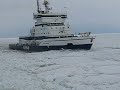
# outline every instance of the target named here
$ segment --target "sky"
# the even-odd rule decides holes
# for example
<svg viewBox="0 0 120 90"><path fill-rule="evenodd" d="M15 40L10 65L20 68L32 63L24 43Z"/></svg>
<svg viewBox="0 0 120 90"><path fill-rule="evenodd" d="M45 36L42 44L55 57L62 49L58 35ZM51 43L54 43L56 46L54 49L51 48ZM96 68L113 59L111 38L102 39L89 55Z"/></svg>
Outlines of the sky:
<svg viewBox="0 0 120 90"><path fill-rule="evenodd" d="M70 22L71 27L73 32L78 32L76 33L82 32L86 32L90 31L93 33L120 33L120 0L49 0L50 4L54 11L60 11L64 12L64 11L68 13L68 18L67 22ZM33 13L34 12L36 12L36 0L0 0L0 38L9 38L22 36L27 35L29 34L29 30L34 26ZM40 0L40 4L42 5L42 1L44 0Z"/></svg>

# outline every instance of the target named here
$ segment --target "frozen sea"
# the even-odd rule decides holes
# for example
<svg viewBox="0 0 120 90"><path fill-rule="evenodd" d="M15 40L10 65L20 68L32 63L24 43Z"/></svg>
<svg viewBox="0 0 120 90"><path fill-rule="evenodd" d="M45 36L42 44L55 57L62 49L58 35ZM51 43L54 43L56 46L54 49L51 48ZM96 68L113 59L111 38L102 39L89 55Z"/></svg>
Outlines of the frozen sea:
<svg viewBox="0 0 120 90"><path fill-rule="evenodd" d="M114 33L112 34L97 34L92 49L88 51L80 50L67 50L39 52L29 53L13 50L9 50L8 48L8 44L11 43L17 42L17 39L11 38L7 39L3 38L0 39L0 90L120 90L120 34L116 34Z"/></svg>

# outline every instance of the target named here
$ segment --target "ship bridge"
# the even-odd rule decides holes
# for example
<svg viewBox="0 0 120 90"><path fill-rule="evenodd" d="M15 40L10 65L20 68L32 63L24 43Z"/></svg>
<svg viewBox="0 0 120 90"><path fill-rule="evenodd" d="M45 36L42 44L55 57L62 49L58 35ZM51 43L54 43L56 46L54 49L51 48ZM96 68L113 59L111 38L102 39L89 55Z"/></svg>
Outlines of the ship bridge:
<svg viewBox="0 0 120 90"><path fill-rule="evenodd" d="M50 12L48 13L41 13L33 14L34 21L35 19L36 21L35 26L36 26L43 23L52 24L53 23L57 23L61 25L61 24L65 23L65 19L67 18L67 13L54 13Z"/></svg>
<svg viewBox="0 0 120 90"><path fill-rule="evenodd" d="M33 15L34 19L38 19L44 17L54 17L67 18L67 13L59 13L55 12L57 13L50 12L48 13L35 13L37 14L33 13Z"/></svg>

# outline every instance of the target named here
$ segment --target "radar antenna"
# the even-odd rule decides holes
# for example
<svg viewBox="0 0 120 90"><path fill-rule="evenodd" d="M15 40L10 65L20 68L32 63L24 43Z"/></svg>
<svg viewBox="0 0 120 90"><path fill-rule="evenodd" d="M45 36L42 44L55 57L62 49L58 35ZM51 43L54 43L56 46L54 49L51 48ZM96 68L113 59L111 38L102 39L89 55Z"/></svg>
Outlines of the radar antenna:
<svg viewBox="0 0 120 90"><path fill-rule="evenodd" d="M46 0L44 0L43 6L44 4L45 6L46 13L50 12L48 11L51 10L48 5L49 5L49 2Z"/></svg>

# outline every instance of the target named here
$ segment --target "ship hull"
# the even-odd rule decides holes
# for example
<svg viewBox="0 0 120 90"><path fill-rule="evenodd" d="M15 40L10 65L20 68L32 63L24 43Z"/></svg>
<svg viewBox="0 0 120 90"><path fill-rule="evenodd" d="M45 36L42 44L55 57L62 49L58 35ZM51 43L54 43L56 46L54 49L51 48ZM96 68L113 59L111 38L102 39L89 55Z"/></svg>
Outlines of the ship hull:
<svg viewBox="0 0 120 90"><path fill-rule="evenodd" d="M30 45L19 45L15 44L11 44L10 43L9 48L15 50L29 51L39 52L53 50L60 50L65 49L78 50L82 50L80 49L86 50L90 50L92 46L92 44L88 44L76 45L71 45L57 46L48 46L50 47L46 46L42 46Z"/></svg>

